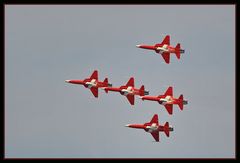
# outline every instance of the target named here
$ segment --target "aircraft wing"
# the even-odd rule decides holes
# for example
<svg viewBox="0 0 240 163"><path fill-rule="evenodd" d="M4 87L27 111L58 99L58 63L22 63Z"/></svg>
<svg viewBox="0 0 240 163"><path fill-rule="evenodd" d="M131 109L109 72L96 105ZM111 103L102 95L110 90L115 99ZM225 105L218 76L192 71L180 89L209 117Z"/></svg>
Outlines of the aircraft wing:
<svg viewBox="0 0 240 163"><path fill-rule="evenodd" d="M171 86L169 87L168 88L164 95L169 96L173 96L173 88Z"/></svg>
<svg viewBox="0 0 240 163"><path fill-rule="evenodd" d="M126 96L131 105L134 105L134 95L128 95Z"/></svg>
<svg viewBox="0 0 240 163"><path fill-rule="evenodd" d="M156 123L158 126L158 115L156 113L152 118L150 122L152 125L152 123Z"/></svg>
<svg viewBox="0 0 240 163"><path fill-rule="evenodd" d="M171 36L167 35L162 42L162 44L165 44L170 45L170 37Z"/></svg>
<svg viewBox="0 0 240 163"><path fill-rule="evenodd" d="M164 105L169 114L172 115L173 109L173 105L171 104L167 104L165 105Z"/></svg>
<svg viewBox="0 0 240 163"><path fill-rule="evenodd" d="M155 141L159 142L159 132L152 132L151 134L155 140Z"/></svg>
<svg viewBox="0 0 240 163"><path fill-rule="evenodd" d="M166 52L165 52L161 54L166 63L169 64L170 62L170 53Z"/></svg>
<svg viewBox="0 0 240 163"><path fill-rule="evenodd" d="M132 76L127 83L126 86L129 86L134 87L134 78Z"/></svg>
<svg viewBox="0 0 240 163"><path fill-rule="evenodd" d="M92 74L90 78L90 79L94 79L98 80L98 71L96 69Z"/></svg>
<svg viewBox="0 0 240 163"><path fill-rule="evenodd" d="M93 95L97 98L98 96L98 88L96 87L91 87L90 89Z"/></svg>

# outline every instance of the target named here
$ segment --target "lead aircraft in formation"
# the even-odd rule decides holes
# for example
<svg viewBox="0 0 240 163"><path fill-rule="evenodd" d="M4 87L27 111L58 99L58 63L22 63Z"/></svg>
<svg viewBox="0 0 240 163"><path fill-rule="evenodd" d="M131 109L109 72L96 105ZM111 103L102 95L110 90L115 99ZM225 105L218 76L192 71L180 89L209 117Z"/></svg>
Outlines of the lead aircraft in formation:
<svg viewBox="0 0 240 163"><path fill-rule="evenodd" d="M73 84L78 84L83 85L85 88L89 88L94 96L97 98L98 96L98 88L112 87L112 83L111 85L108 81L108 78L105 78L103 82L99 81L98 78L98 72L99 71L95 70L90 77L83 80L65 80L65 82Z"/></svg>
<svg viewBox="0 0 240 163"><path fill-rule="evenodd" d="M159 43L154 45L148 45L144 44L136 45L136 47L144 49L153 50L157 53L161 54L165 62L168 64L170 63L170 55L171 53L175 53L177 57L177 59L181 59L180 58L181 53L183 53L186 51L183 49L181 49L181 46L179 42L176 46L176 47L171 46L170 43L170 37L171 36L167 35L162 42L163 43Z"/></svg>

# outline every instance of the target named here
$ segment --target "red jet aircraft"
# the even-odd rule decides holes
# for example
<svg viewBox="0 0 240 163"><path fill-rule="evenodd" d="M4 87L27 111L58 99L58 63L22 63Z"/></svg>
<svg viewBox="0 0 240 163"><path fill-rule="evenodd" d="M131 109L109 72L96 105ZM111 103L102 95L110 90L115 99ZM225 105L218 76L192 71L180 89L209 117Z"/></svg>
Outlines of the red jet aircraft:
<svg viewBox="0 0 240 163"><path fill-rule="evenodd" d="M118 87L109 87L103 88L106 92L107 94L109 90L110 91L120 92L120 94L126 96L131 105L134 105L134 101L135 101L134 95L145 96L143 95L148 95L149 93L149 91L145 91L144 85L142 85L140 89L138 89L134 88L134 79L132 76L127 83L126 85Z"/></svg>
<svg viewBox="0 0 240 163"><path fill-rule="evenodd" d="M65 80L65 82L75 84L79 84L85 86L85 87L90 89L93 94L97 99L98 96L98 88L108 87L112 87L112 84L108 83L108 78L104 78L106 79L102 82L98 81L98 72L96 69L92 74L90 78L87 78L83 80Z"/></svg>
<svg viewBox="0 0 240 163"><path fill-rule="evenodd" d="M160 103L158 104L164 105L169 114L172 114L173 112L173 104L178 104L181 110L183 110L183 105L186 105L188 102L187 101L183 99L183 95L181 94L178 99L174 98L173 95L173 91L172 87L169 87L165 93L164 95L154 96L142 96L138 98L142 98L140 99L145 100L156 101Z"/></svg>
<svg viewBox="0 0 240 163"><path fill-rule="evenodd" d="M125 126L127 127L140 129L144 129L147 132L151 133L151 134L155 140L155 141L159 142L159 132L164 132L168 138L169 136L170 131L173 131L173 127L168 124L170 123L166 122L162 127L158 122L158 115L156 114L151 118L153 119L149 122L144 124L129 124Z"/></svg>
<svg viewBox="0 0 240 163"><path fill-rule="evenodd" d="M156 53L160 53L164 59L167 64L171 63L170 62L170 53L175 53L178 59L180 59L180 54L185 52L183 51L185 50L181 49L179 42L175 48L171 46L170 45L170 37L171 36L167 35L162 42L163 43L152 45L143 45L145 44L139 45L135 45L139 48L147 49L151 50L155 50Z"/></svg>

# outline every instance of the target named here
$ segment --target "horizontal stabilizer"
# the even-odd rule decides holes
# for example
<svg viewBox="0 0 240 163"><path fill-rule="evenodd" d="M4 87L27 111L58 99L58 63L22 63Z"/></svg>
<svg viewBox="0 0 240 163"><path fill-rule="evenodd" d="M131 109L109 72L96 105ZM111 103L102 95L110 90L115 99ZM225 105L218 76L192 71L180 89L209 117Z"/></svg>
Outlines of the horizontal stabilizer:
<svg viewBox="0 0 240 163"><path fill-rule="evenodd" d="M183 110L183 95L180 95L178 99L179 102L178 103L179 108L182 110Z"/></svg>
<svg viewBox="0 0 240 163"><path fill-rule="evenodd" d="M180 51L181 47L180 49L180 44L178 43L175 48L175 53L178 59L180 59L180 53L181 55Z"/></svg>
<svg viewBox="0 0 240 163"><path fill-rule="evenodd" d="M108 89L104 88L104 90L107 94L108 93Z"/></svg>
<svg viewBox="0 0 240 163"><path fill-rule="evenodd" d="M144 96L145 94L145 89L144 85L142 85L139 91L140 95L140 96Z"/></svg>
<svg viewBox="0 0 240 163"><path fill-rule="evenodd" d="M165 133L168 138L169 136L169 123L167 121L164 126L164 133Z"/></svg>

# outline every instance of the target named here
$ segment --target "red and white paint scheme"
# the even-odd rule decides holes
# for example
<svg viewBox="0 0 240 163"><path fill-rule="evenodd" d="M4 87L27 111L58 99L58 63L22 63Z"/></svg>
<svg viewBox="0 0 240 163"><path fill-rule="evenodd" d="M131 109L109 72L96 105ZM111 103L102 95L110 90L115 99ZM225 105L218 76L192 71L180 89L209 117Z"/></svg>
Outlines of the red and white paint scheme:
<svg viewBox="0 0 240 163"><path fill-rule="evenodd" d="M134 79L132 76L127 83L128 84L118 87L109 87L103 88L106 92L107 94L109 90L110 91L120 92L120 94L126 96L131 105L134 105L135 98L133 97L136 95L142 96L150 94L149 93L149 91L145 91L144 85L142 85L140 89L136 89L134 86Z"/></svg>
<svg viewBox="0 0 240 163"><path fill-rule="evenodd" d="M167 64L171 63L170 62L170 53L175 53L178 59L180 59L180 54L186 52L182 49L181 48L179 43L174 47L170 46L170 37L171 36L167 35L162 42L163 43L152 45L147 45L143 44L139 45L136 45L136 47L150 50L155 50L156 53L160 53Z"/></svg>
<svg viewBox="0 0 240 163"><path fill-rule="evenodd" d="M149 122L144 124L132 124L124 125L127 127L139 129L143 129L147 132L151 133L151 134L155 140L155 141L159 142L159 132L164 132L168 138L170 134L170 131L173 131L173 128L167 121L163 126L158 123L158 115L156 114L151 118L153 119Z"/></svg>
<svg viewBox="0 0 240 163"><path fill-rule="evenodd" d="M65 80L65 82L75 84L79 84L85 86L85 87L90 89L93 95L97 98L98 96L98 88L111 87L112 87L112 84L108 83L108 78L104 78L106 79L102 82L98 80L98 72L99 71L95 70L90 77L91 78L87 78L83 80Z"/></svg>
<svg viewBox="0 0 240 163"><path fill-rule="evenodd" d="M183 105L186 105L188 102L187 101L183 99L183 95L181 94L178 99L173 97L173 88L170 86L167 90L164 95L154 96L142 96L138 98L142 98L140 99L144 100L157 101L159 104L164 105L169 114L172 115L173 111L173 104L177 104L180 108L182 111L183 109Z"/></svg>

